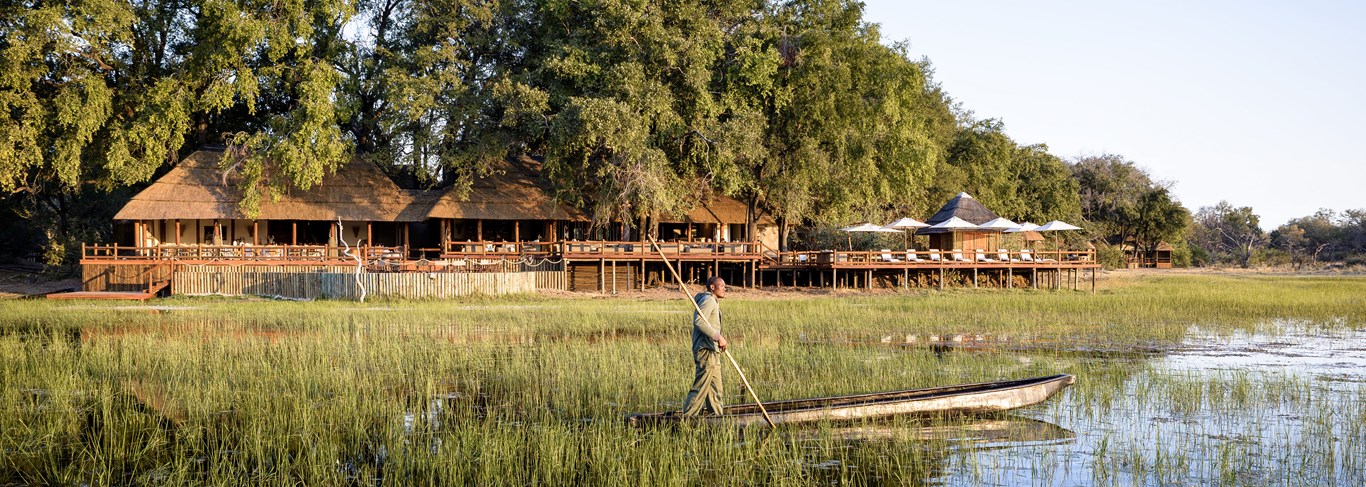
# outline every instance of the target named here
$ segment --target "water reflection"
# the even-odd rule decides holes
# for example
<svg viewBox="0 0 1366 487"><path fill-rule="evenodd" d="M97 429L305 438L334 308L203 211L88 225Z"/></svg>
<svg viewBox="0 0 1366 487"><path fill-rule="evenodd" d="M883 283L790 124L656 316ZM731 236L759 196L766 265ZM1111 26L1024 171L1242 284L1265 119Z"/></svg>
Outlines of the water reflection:
<svg viewBox="0 0 1366 487"><path fill-rule="evenodd" d="M1045 445L1073 441L1076 436L1074 432L1050 422L1016 415L997 416L968 416L920 421L882 421L826 428L801 430L790 433L795 440L832 438L852 442L897 441L933 442L960 446L972 445L977 447L996 448L1033 445Z"/></svg>

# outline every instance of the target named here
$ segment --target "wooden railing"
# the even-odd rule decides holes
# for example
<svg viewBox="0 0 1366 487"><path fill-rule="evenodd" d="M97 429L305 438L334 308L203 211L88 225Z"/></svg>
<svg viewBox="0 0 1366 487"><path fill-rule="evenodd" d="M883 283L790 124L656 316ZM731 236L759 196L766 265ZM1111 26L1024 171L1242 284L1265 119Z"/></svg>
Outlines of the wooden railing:
<svg viewBox="0 0 1366 487"><path fill-rule="evenodd" d="M550 242L510 242L458 241L448 242L444 253L445 257L468 258L488 258L530 256L568 256L572 258L648 258L656 253L649 242L633 241L571 241ZM665 254L686 257L692 256L710 258L757 258L759 245L752 242L726 242L684 241L680 242L660 242L659 247Z"/></svg>
<svg viewBox="0 0 1366 487"><path fill-rule="evenodd" d="M455 255L467 257L482 257L487 258L516 257L525 255L542 256L550 256L558 253L558 243L552 242L505 242L483 241L451 241L446 243L442 254L449 255Z"/></svg>
<svg viewBox="0 0 1366 487"><path fill-rule="evenodd" d="M776 251L754 242L675 241L659 243L660 251L675 259L761 259L772 265L801 267L856 266L883 267L950 265L986 267L1036 265L1076 266L1096 264L1095 250L1036 250L977 251L973 250ZM346 265L355 263L355 257L346 254L346 247L318 245L165 245L149 247L133 247L113 245L82 245L83 262L152 261L174 261L189 263L315 264ZM431 249L420 256L422 260L461 259L515 260L523 257L587 259L657 259L657 253L648 242L608 241L560 241L556 242L449 242L441 249ZM349 248L352 255L358 256L368 265L384 264L391 266L415 262L407 247L399 246L361 246Z"/></svg>
<svg viewBox="0 0 1366 487"><path fill-rule="evenodd" d="M764 256L776 265L821 267L826 266L868 266L872 267L953 265L972 266L1054 265L1069 266L1095 264L1095 251L1049 250L1040 251L1020 250L991 251L937 250L899 250L853 251L824 250L820 251L766 251Z"/></svg>
<svg viewBox="0 0 1366 487"><path fill-rule="evenodd" d="M166 245L142 247L111 245L82 245L82 260L86 262L101 262L163 260L193 263L208 262L240 262L263 263L286 262L295 263L302 262L313 263L354 262L355 258L346 254L347 247L319 245ZM408 259L406 248L401 246L362 246L350 248L351 253L369 262L378 260L399 261Z"/></svg>

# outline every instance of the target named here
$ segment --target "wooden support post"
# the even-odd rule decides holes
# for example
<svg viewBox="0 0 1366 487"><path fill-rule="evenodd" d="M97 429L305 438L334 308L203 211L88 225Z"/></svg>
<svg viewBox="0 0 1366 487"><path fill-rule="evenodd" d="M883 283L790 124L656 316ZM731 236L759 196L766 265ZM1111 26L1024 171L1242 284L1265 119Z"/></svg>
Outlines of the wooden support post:
<svg viewBox="0 0 1366 487"><path fill-rule="evenodd" d="M366 246L372 246L374 245L373 241L372 222L366 222L366 229L367 235L366 242Z"/></svg>
<svg viewBox="0 0 1366 487"><path fill-rule="evenodd" d="M1096 287L1096 274L1098 269L1093 267L1091 270L1091 293L1094 294Z"/></svg>
<svg viewBox="0 0 1366 487"><path fill-rule="evenodd" d="M909 268L903 268L903 274L902 289L909 289Z"/></svg>
<svg viewBox="0 0 1366 487"><path fill-rule="evenodd" d="M945 270L943 267L939 267L939 278L938 285L941 292L944 288L945 274Z"/></svg>
<svg viewBox="0 0 1366 487"><path fill-rule="evenodd" d="M974 288L978 288L978 271L977 267L974 266L972 269L972 283Z"/></svg>
<svg viewBox="0 0 1366 487"><path fill-rule="evenodd" d="M410 246L410 224L404 222L403 227L403 245L406 251Z"/></svg>
<svg viewBox="0 0 1366 487"><path fill-rule="evenodd" d="M600 259L599 286L599 293L606 293L606 264L605 259Z"/></svg>
<svg viewBox="0 0 1366 487"><path fill-rule="evenodd" d="M298 245L297 234L297 221L292 221L292 230L291 245Z"/></svg>
<svg viewBox="0 0 1366 487"><path fill-rule="evenodd" d="M1038 288L1037 277L1037 268L1031 268L1031 286L1034 290Z"/></svg>
<svg viewBox="0 0 1366 487"><path fill-rule="evenodd" d="M520 221L514 221L514 242L521 243L520 232Z"/></svg>
<svg viewBox="0 0 1366 487"><path fill-rule="evenodd" d="M616 285L617 277L616 260L613 260L611 265L612 289L612 293L615 294L617 293Z"/></svg>
<svg viewBox="0 0 1366 487"><path fill-rule="evenodd" d="M476 241L482 242L484 240L482 230L482 219L478 219L480 220L476 220Z"/></svg>
<svg viewBox="0 0 1366 487"><path fill-rule="evenodd" d="M1013 269L1007 267L1007 276L1006 285L1007 289L1011 289L1013 286Z"/></svg>
<svg viewBox="0 0 1366 487"><path fill-rule="evenodd" d="M839 289L839 285L838 268L832 268L832 283L835 290Z"/></svg>
<svg viewBox="0 0 1366 487"><path fill-rule="evenodd" d="M176 233L175 242L177 246L181 245L181 236L182 230L180 218L175 220L176 226Z"/></svg>
<svg viewBox="0 0 1366 487"><path fill-rule="evenodd" d="M873 278L873 271L870 269L866 271L866 275L865 288L870 291L872 290Z"/></svg>
<svg viewBox="0 0 1366 487"><path fill-rule="evenodd" d="M260 236L259 227L259 220L253 220L253 245L260 245L260 241L259 236Z"/></svg>

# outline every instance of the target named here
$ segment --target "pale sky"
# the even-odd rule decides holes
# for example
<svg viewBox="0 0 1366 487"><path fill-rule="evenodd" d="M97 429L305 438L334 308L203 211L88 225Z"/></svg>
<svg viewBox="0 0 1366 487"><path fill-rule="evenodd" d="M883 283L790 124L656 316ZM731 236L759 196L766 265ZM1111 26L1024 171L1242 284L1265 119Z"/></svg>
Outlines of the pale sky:
<svg viewBox="0 0 1366 487"><path fill-rule="evenodd" d="M938 1L866 0L865 19L879 24L885 42L908 41L911 58L928 57L943 88L978 118L1001 118L1010 137L1020 144L1045 143L1053 154L1070 160L1079 155L1115 153L1147 169L1155 179L1174 182L1173 192L1191 212L1225 199L1235 206L1251 206L1268 232L1291 218L1309 215L1323 207L1339 211L1366 207L1366 89L1366 1L1166 1L1110 2L1041 0L1027 1Z"/></svg>

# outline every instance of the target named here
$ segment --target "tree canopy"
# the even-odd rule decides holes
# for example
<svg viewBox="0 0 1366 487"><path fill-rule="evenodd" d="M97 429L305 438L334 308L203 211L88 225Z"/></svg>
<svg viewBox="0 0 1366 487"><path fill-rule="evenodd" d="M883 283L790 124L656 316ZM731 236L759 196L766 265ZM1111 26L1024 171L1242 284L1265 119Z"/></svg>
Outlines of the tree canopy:
<svg viewBox="0 0 1366 487"><path fill-rule="evenodd" d="M0 183L7 211L80 218L90 227L76 236L50 223L37 239L51 246L109 233L109 204L97 212L78 202L91 198L120 200L198 147L226 145L222 168L241 175L245 211L284 191L309 188L353 157L365 158L421 187L465 186L509 155L540 157L555 198L585 210L599 223L617 221L633 226L685 211L712 195L733 196L780 221L785 243L789 227L927 215L956 192L967 191L1004 216L1026 220L1077 219L1147 241L1172 236L1180 204L1123 159L1064 163L1043 145L1016 143L997 119L976 120L934 80L930 60L909 58L905 43L887 42L856 0L681 0L676 2L520 0L329 0L279 3L254 0L0 1Z"/></svg>

